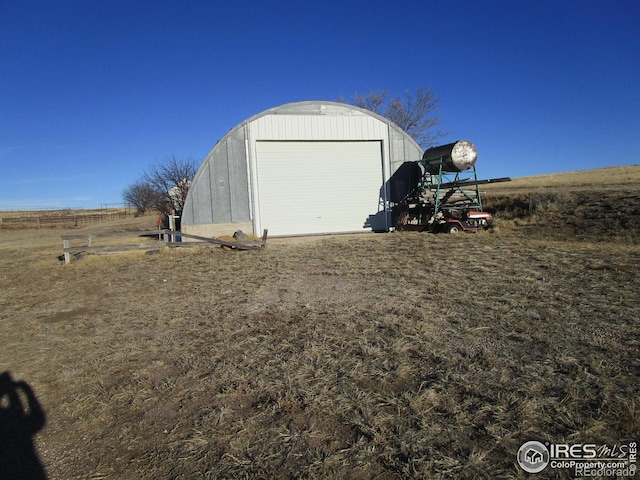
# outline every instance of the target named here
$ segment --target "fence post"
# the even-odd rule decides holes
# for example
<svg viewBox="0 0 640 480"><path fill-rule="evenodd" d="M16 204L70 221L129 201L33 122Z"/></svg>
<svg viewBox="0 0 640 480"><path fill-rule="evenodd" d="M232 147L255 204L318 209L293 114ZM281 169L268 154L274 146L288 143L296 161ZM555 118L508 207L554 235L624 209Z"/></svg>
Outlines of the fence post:
<svg viewBox="0 0 640 480"><path fill-rule="evenodd" d="M71 263L70 262L70 254L67 250L69 247L69 240L65 239L64 238L63 243L64 252L65 264Z"/></svg>

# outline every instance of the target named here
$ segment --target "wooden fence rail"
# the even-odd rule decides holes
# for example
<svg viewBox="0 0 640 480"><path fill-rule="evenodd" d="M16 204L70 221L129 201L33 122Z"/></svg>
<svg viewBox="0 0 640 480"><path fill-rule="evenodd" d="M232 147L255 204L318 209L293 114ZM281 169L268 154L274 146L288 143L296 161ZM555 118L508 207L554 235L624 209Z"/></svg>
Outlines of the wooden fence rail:
<svg viewBox="0 0 640 480"><path fill-rule="evenodd" d="M215 238L203 237L165 229L160 230L105 233L83 234L66 235L61 237L63 241L63 250L65 263L70 263L72 257L82 253L110 253L134 250L148 249L156 249L160 247L191 247L214 246L224 246L231 249L244 250L262 249L266 244L268 230L264 230L261 240L253 241L228 241ZM158 241L151 243L146 242L97 246L92 244L95 238L133 237L157 237ZM83 245L71 246L71 241L83 240ZM189 242L177 241L186 238L197 241Z"/></svg>

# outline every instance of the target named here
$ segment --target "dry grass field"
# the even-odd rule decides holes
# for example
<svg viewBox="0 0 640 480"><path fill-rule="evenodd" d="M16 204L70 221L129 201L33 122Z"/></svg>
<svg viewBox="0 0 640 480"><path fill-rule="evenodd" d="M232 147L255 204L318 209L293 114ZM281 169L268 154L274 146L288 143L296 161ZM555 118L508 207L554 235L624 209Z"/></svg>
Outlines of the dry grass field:
<svg viewBox="0 0 640 480"><path fill-rule="evenodd" d="M617 188L591 183L503 185L503 189L487 189L485 205L497 214L497 227L493 233L446 235L406 232L269 240L264 251L226 252L218 248L165 249L151 256L141 252L86 257L65 266L60 260L63 234L156 227L154 215L74 229L0 230L0 372L9 372L17 384L27 414L1 430L0 451L20 440L26 447L19 453L29 465L40 462L49 479L162 479L225 478L280 479L529 478L516 463L517 450L526 440L617 445L640 440L640 232L640 167L632 168L631 178ZM538 478L573 478L569 470L556 470ZM0 467L19 468L0 452ZM39 403L47 422L37 422Z"/></svg>
<svg viewBox="0 0 640 480"><path fill-rule="evenodd" d="M128 207L122 208L84 209L79 210L65 209L60 210L6 211L0 211L0 229L53 228L73 228L82 227L106 221L121 219L131 216L135 209Z"/></svg>

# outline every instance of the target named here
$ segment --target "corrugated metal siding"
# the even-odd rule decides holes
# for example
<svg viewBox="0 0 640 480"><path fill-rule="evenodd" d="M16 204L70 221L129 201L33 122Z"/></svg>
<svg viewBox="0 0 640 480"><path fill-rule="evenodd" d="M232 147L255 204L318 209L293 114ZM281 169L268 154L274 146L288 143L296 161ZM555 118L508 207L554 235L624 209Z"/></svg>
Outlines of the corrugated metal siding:
<svg viewBox="0 0 640 480"><path fill-rule="evenodd" d="M252 140L358 140L370 140L374 139L387 140L387 125L374 118L366 115L356 116L340 116L318 115L314 116L296 115L266 115L257 119L249 125Z"/></svg>
<svg viewBox="0 0 640 480"><path fill-rule="evenodd" d="M394 171L403 163L407 161L416 161L422 158L423 151L402 132L394 129L390 129L390 142L391 150L390 155L392 168Z"/></svg>
<svg viewBox="0 0 640 480"><path fill-rule="evenodd" d="M226 141L224 147L213 159L213 167L210 172L210 176L209 181L212 188L212 204L215 221L225 223L231 221L231 211L230 190L231 186L229 182L229 167L228 146L230 142Z"/></svg>
<svg viewBox="0 0 640 480"><path fill-rule="evenodd" d="M230 222L241 222L250 220L248 183L248 177L246 157L246 149L243 129L242 134L227 141L227 164L229 178L230 218Z"/></svg>
<svg viewBox="0 0 640 480"><path fill-rule="evenodd" d="M188 199L183 212L182 223L191 224L205 224L214 222L213 213L211 206L211 186L209 180L209 172L210 166L209 162L205 160L200 168L196 177L192 183L188 195ZM198 180L203 178L207 181Z"/></svg>
<svg viewBox="0 0 640 480"><path fill-rule="evenodd" d="M185 224L225 223L250 221L251 217L249 205L248 177L244 136L244 128L237 131L223 142L218 144L209 154L198 171L193 183L182 221Z"/></svg>

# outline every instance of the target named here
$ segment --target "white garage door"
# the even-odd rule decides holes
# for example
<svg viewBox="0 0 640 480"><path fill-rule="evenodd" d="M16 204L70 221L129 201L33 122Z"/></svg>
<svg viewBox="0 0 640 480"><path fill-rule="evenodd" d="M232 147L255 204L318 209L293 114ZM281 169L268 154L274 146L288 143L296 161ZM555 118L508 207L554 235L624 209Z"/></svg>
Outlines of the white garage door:
<svg viewBox="0 0 640 480"><path fill-rule="evenodd" d="M256 146L256 156L260 225L272 235L306 234L363 231L368 217L377 213L381 188L383 184L381 141L344 141L340 142L324 141L305 142L291 141L257 141Z"/></svg>

